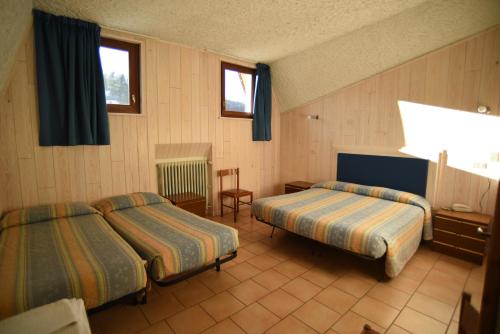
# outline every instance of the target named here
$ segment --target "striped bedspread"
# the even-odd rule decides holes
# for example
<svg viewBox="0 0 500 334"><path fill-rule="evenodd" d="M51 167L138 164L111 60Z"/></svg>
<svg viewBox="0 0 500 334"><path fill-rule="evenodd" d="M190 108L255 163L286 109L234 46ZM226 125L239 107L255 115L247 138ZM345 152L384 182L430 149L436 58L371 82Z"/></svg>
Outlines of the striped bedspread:
<svg viewBox="0 0 500 334"><path fill-rule="evenodd" d="M417 195L385 188L364 186L355 184L331 181L317 184L311 189L296 193L254 200L252 211L256 217L278 227L320 242L374 258L379 258L386 254L386 272L389 277L396 277L416 251L422 238L428 240L432 239L431 210L429 203L423 198Z"/></svg>
<svg viewBox="0 0 500 334"><path fill-rule="evenodd" d="M90 309L140 290L146 287L146 277L145 263L123 239L113 230L96 210L83 203L48 205L15 211L7 214L1 222L0 243L0 318L4 318L26 310L65 298L83 298L86 308Z"/></svg>
<svg viewBox="0 0 500 334"><path fill-rule="evenodd" d="M136 193L128 195L113 197L99 202L94 205L103 212L106 219L112 226L143 258L148 260L150 273L154 280L161 281L171 276L202 267L207 264L215 262L216 258L222 257L236 250L239 244L237 230L227 226L205 219L179 208L166 201L158 195L149 193Z"/></svg>

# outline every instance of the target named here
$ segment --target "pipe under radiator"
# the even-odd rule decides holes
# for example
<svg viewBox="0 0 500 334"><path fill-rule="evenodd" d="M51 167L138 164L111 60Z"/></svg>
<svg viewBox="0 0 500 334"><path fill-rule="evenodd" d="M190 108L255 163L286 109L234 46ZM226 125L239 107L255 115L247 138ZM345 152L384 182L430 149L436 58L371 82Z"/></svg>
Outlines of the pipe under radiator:
<svg viewBox="0 0 500 334"><path fill-rule="evenodd" d="M185 160L181 161L175 160L157 163L158 183L159 193L163 196L165 196L187 192L195 193L206 198L208 203L208 186L207 182L208 178L208 161L205 159L201 159L197 160Z"/></svg>

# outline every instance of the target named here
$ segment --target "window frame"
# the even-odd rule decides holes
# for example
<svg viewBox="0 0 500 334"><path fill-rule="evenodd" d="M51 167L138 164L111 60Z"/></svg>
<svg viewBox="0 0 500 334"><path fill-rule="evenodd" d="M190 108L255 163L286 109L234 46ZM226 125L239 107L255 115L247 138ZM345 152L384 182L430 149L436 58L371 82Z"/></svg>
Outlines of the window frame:
<svg viewBox="0 0 500 334"><path fill-rule="evenodd" d="M240 65L226 62L222 61L221 64L221 117L253 119L253 107L255 90L256 78L256 69L247 67ZM226 110L225 105L225 70L231 70L243 73L252 75L251 100L251 113L245 113L237 111Z"/></svg>
<svg viewBox="0 0 500 334"><path fill-rule="evenodd" d="M111 104L107 104L107 113L141 114L141 92L140 88L141 72L140 59L141 45L138 43L134 43L107 37L101 37L100 46L126 51L128 52L129 58L129 105Z"/></svg>

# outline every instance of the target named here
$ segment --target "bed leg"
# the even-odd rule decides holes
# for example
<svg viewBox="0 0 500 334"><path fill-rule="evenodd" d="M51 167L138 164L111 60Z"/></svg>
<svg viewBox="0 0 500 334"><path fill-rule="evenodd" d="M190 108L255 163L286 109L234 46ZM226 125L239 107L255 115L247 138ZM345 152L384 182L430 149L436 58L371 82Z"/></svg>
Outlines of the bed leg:
<svg viewBox="0 0 500 334"><path fill-rule="evenodd" d="M272 229L270 237L271 239L273 236L273 234L275 230L275 226L273 226Z"/></svg>
<svg viewBox="0 0 500 334"><path fill-rule="evenodd" d="M143 305L147 304L147 288L145 288L137 293L136 298L136 304L139 305Z"/></svg>
<svg viewBox="0 0 500 334"><path fill-rule="evenodd" d="M220 272L220 268L221 264L220 262L220 258L216 258L216 271L219 272Z"/></svg>

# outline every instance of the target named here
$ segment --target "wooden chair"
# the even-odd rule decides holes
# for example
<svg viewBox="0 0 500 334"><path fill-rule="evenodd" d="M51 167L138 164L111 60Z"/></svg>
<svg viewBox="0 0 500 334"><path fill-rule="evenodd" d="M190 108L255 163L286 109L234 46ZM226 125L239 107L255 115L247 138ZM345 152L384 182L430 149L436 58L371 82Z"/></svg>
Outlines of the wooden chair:
<svg viewBox="0 0 500 334"><path fill-rule="evenodd" d="M239 188L239 168L235 168L233 169L226 169L218 171L218 175L220 179L220 202L221 218L223 215L223 207L225 206L233 209L234 221L235 223L237 219L237 214L239 211L239 205L242 204L251 205L253 200L253 192ZM236 179L236 189L223 190L223 178L226 176L232 176L235 175ZM233 199L233 206L227 205L224 204L224 197L229 197ZM245 202L240 200L241 197L245 197L250 195L250 202Z"/></svg>

